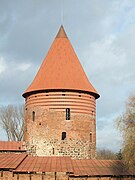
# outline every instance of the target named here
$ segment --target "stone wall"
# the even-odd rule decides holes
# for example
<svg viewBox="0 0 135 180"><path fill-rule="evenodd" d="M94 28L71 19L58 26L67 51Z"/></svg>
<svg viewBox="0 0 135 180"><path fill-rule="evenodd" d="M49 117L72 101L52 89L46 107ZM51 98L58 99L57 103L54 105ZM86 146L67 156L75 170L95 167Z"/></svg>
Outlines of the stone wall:
<svg viewBox="0 0 135 180"><path fill-rule="evenodd" d="M68 180L68 176L65 172L61 173L63 172L56 172L58 173L53 172L39 173L16 173L18 174L8 171L0 171L0 180L46 180L44 179L53 180Z"/></svg>
<svg viewBox="0 0 135 180"><path fill-rule="evenodd" d="M53 180L122 180L120 179L127 180L135 180L135 177L130 176L124 177L123 176L115 177L109 176L111 177L100 177L102 176L98 177L75 177L71 176L64 172L63 173L61 172L56 172L58 173L53 172L43 173L35 173L37 174L31 173L32 174L28 173L18 173L18 174L8 171L0 171L0 180L46 180L44 179Z"/></svg>
<svg viewBox="0 0 135 180"><path fill-rule="evenodd" d="M44 105L39 105L37 101L34 104L34 98L32 104L28 102L30 98L27 98L26 107L26 113L25 120L26 118L25 131L25 138L27 149L30 154L34 154L39 156L50 155L59 155L69 156L73 158L79 159L88 158L95 158L96 142L96 125L94 104L93 109L94 113L86 114L88 113L79 113L72 111L72 107L71 109L70 120L66 120L66 107L60 111L58 109L54 109L48 108ZM62 141L62 132L66 133L66 138ZM34 113L34 120L33 117L33 111ZM36 99L37 97L39 95L36 95ZM69 107L71 106L66 106Z"/></svg>

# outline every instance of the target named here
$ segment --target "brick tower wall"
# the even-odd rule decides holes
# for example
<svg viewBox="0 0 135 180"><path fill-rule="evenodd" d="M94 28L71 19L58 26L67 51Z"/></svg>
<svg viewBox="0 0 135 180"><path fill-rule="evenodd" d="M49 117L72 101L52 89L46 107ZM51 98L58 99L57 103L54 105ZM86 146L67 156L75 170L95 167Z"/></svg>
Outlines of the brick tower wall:
<svg viewBox="0 0 135 180"><path fill-rule="evenodd" d="M96 128L95 113L96 115L95 97L85 93L71 92L49 92L47 93L40 93L29 95L26 99L26 113L25 117L26 121L25 126L25 140L27 143L27 148L29 153L41 156L48 155L59 155L70 156L73 158L78 159L91 158L95 158L96 142ZM67 118L67 113L65 109L70 108L70 114L69 112L70 117ZM62 133L66 134L66 138L62 141Z"/></svg>

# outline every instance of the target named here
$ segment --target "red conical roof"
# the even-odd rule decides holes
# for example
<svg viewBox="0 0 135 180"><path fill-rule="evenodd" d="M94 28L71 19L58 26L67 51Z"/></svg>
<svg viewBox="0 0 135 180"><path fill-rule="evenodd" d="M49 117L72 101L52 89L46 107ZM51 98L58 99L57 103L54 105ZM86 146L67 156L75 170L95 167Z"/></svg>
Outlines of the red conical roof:
<svg viewBox="0 0 135 180"><path fill-rule="evenodd" d="M53 43L38 72L35 78L32 83L24 93L23 96L26 97L29 93L46 90L71 90L86 91L89 93L93 93L93 95L97 98L100 96L89 81L82 67L74 50L64 30L63 26L61 26L59 31Z"/></svg>

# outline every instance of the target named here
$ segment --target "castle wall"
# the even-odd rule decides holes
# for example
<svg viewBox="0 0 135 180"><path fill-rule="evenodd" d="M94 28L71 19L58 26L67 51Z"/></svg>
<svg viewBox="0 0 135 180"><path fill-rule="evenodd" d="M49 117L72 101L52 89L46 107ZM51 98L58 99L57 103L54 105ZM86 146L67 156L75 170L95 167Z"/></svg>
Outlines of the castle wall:
<svg viewBox="0 0 135 180"><path fill-rule="evenodd" d="M67 176L66 172L56 172L58 173L53 172L39 173L16 173L18 174L8 171L0 171L0 180L43 180L47 179L52 180L58 179L59 180L68 180L68 174Z"/></svg>
<svg viewBox="0 0 135 180"><path fill-rule="evenodd" d="M96 137L95 106L95 98L87 94L82 93L56 92L51 92L49 93L41 93L29 96L26 100L26 116L25 139L28 151L30 153L41 156L60 155L69 156L76 159L91 158L95 158L96 142ZM70 108L70 120L66 120L66 108ZM66 138L62 141L62 132L66 133ZM33 111L34 113L34 120L33 117Z"/></svg>
<svg viewBox="0 0 135 180"><path fill-rule="evenodd" d="M111 176L105 177L99 176L101 177L83 177L79 176L79 177L74 176L70 177L66 172L56 172L58 173L53 172L41 173L34 173L36 174L32 173L31 174L29 173L18 173L18 174L8 171L0 171L0 180L43 180L47 179L52 180L87 180L85 179L90 180L119 180L121 179L126 180L132 180L130 179L134 180L135 178L135 177L129 176L126 177L122 176L115 177Z"/></svg>

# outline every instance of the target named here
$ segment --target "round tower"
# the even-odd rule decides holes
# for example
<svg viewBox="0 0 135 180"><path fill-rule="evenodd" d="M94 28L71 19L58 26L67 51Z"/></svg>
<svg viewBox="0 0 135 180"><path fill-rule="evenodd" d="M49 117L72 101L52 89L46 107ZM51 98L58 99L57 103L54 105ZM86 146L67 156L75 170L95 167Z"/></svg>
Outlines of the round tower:
<svg viewBox="0 0 135 180"><path fill-rule="evenodd" d="M26 109L25 118L25 128L24 133L27 146L29 152L38 155L59 155L70 156L77 159L91 158L95 158L96 144L96 100L100 96L89 81L67 36L64 30L63 26L61 26L59 31L40 68L35 78L32 83L24 93L23 96L25 99L25 111Z"/></svg>

